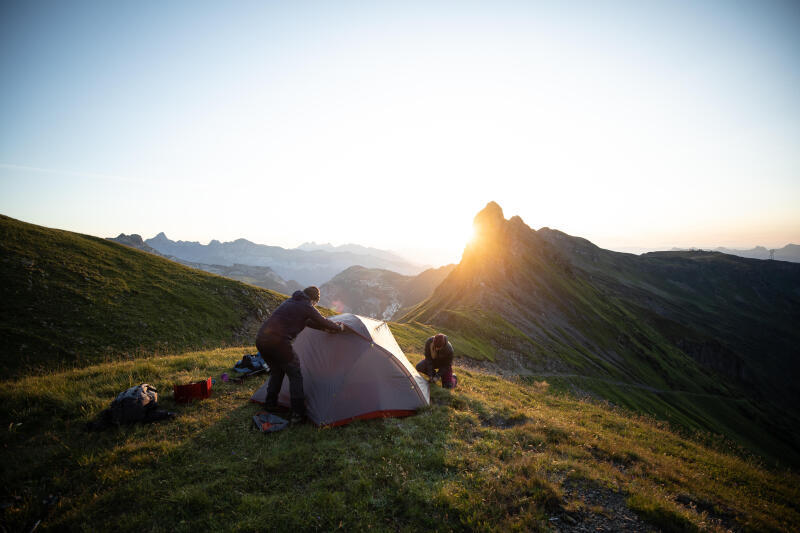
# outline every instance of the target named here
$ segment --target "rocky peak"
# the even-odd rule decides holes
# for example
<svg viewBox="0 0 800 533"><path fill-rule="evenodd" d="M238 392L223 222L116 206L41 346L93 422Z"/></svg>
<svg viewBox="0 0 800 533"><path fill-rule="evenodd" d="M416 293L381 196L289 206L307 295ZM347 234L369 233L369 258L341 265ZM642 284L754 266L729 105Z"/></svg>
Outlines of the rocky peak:
<svg viewBox="0 0 800 533"><path fill-rule="evenodd" d="M116 237L107 239L119 243L123 245L159 255L157 251L145 243L140 234L134 234L128 235L121 233Z"/></svg>
<svg viewBox="0 0 800 533"><path fill-rule="evenodd" d="M474 237L465 250L456 277L457 283L463 287L499 282L505 274L508 253L513 247L509 241L512 237L509 227L509 223L504 217L502 208L495 202L489 202L475 217L473 223Z"/></svg>
<svg viewBox="0 0 800 533"><path fill-rule="evenodd" d="M491 201L476 215L473 221L473 225L476 235L476 239L480 239L484 237L492 237L502 226L505 220L502 208L496 202Z"/></svg>
<svg viewBox="0 0 800 533"><path fill-rule="evenodd" d="M121 233L115 240L119 242L134 246L140 247L145 246L144 242L142 238L139 234L134 234L128 235Z"/></svg>

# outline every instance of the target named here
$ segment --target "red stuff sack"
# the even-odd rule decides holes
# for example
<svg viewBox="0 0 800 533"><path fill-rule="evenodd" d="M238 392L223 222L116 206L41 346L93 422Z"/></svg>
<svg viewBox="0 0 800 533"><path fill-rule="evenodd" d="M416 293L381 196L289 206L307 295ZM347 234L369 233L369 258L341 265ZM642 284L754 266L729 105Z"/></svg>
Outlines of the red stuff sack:
<svg viewBox="0 0 800 533"><path fill-rule="evenodd" d="M212 381L210 377L205 380L183 385L173 385L173 392L175 401L181 403L187 403L195 399L203 399L207 398L211 395L212 385Z"/></svg>

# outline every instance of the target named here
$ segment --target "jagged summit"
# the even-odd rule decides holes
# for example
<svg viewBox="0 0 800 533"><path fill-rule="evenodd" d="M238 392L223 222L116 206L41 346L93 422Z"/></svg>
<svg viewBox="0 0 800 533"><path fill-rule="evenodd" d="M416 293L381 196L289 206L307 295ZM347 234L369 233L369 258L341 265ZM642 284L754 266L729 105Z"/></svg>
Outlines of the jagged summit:
<svg viewBox="0 0 800 533"><path fill-rule="evenodd" d="M491 200L482 210L477 213L474 219L474 224L481 225L487 222L505 220L503 211L499 204Z"/></svg>
<svg viewBox="0 0 800 533"><path fill-rule="evenodd" d="M774 372L774 368L800 369L795 356L798 337L791 326L800 320L800 267L783 261L757 261L721 254L674 252L637 256L605 250L587 240L548 228L533 231L518 216L506 221L501 207L492 201L474 217L475 237L465 250L460 263L427 300L410 310L401 320L431 324L463 335L461 350L480 354L515 372L586 377L579 387L603 395L609 393L596 383L625 383L613 393L626 398L628 384L636 390L671 391L710 398L706 403L693 404L693 414L676 421L686 426L725 434L753 449L798 463L800 435L788 421L800 419L799 411L784 412L785 398L800 399L800 386ZM744 397L741 410L711 424L715 403L729 397ZM760 441L764 426L746 424L751 420L773 420L778 412L787 422L769 443ZM669 419L688 399L654 396L647 399ZM628 398L633 407L640 401Z"/></svg>
<svg viewBox="0 0 800 533"><path fill-rule="evenodd" d="M135 245L140 246L145 246L144 242L140 234L133 234L127 235L123 233L120 233L115 240L120 241L127 241Z"/></svg>
<svg viewBox="0 0 800 533"><path fill-rule="evenodd" d="M121 233L115 238L107 238L110 240L117 242L126 246L138 249L150 253L160 255L157 251L145 243L139 234L134 234L128 235Z"/></svg>
<svg viewBox="0 0 800 533"><path fill-rule="evenodd" d="M476 215L473 220L473 225L475 236L472 244L479 245L484 245L486 240L496 239L501 231L506 220L505 220L502 208L495 202L491 201L480 211Z"/></svg>
<svg viewBox="0 0 800 533"><path fill-rule="evenodd" d="M491 286L500 291L510 282L509 275L513 275L516 270L529 270L530 265L519 264L524 256L529 259L541 255L541 241L534 230L527 226L520 217L515 215L509 220L505 219L502 207L492 200L473 218L474 237L465 249L461 262L456 272L459 284Z"/></svg>

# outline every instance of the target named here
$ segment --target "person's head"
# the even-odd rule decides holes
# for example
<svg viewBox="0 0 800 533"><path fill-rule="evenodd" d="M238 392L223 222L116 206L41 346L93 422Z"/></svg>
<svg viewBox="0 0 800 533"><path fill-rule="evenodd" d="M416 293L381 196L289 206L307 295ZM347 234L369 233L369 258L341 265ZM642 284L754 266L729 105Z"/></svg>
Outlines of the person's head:
<svg viewBox="0 0 800 533"><path fill-rule="evenodd" d="M305 294L311 301L312 305L318 305L320 298L320 291L318 287L314 286L308 286L303 291Z"/></svg>
<svg viewBox="0 0 800 533"><path fill-rule="evenodd" d="M439 333L434 336L433 345L434 349L438 350L442 348L446 345L447 341L447 337L443 334Z"/></svg>

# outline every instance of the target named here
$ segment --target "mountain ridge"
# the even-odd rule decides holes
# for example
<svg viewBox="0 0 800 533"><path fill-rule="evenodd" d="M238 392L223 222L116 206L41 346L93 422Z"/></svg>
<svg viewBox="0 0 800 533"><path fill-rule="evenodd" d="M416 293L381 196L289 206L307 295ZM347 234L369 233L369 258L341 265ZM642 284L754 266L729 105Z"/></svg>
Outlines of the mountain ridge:
<svg viewBox="0 0 800 533"><path fill-rule="evenodd" d="M793 262L800 262L800 245L790 243L780 248L769 248L762 246L756 246L750 249L739 249L724 247L717 247L712 249L715 251L747 258L766 260L777 260ZM675 247L670 251L695 251L699 248L679 248Z"/></svg>
<svg viewBox="0 0 800 533"><path fill-rule="evenodd" d="M384 320L389 320L406 308L413 306L428 297L443 279L454 269L456 265L446 265L442 267L428 269L415 276L406 276L384 269L370 269L357 265L342 271L320 287L322 296L321 303L340 312L349 312Z"/></svg>
<svg viewBox="0 0 800 533"><path fill-rule="evenodd" d="M136 234L129 235L121 234L117 237L106 239L163 257L186 266L232 279L285 294L291 294L296 290L304 288L296 280L285 280L269 267L235 264L229 266L199 263L164 254L144 243L140 235Z"/></svg>
<svg viewBox="0 0 800 533"><path fill-rule="evenodd" d="M793 325L800 322L800 265L781 261L760 261L711 252L658 252L639 256L604 250L587 240L547 228L534 231L518 217L505 220L501 207L492 201L474 219L476 238L466 249L461 262L427 299L399 319L405 323L421 322L460 332L470 341L462 350L531 375L584 375L585 379L562 379L564 386L670 418L686 427L727 434L752 448L796 464L800 461L797 409L784 404L797 405L800 389L784 376L797 372L796 346L800 341ZM687 398L654 393L643 396L644 389L602 386L595 380L619 381L660 390L715 396L693 408Z"/></svg>
<svg viewBox="0 0 800 533"><path fill-rule="evenodd" d="M240 264L269 267L285 280L295 280L304 285L320 285L348 267L356 265L360 265L370 268L380 268L394 271L404 275L416 275L424 269L403 259L388 258L354 253L350 251L302 250L253 243L245 239L240 239L230 242L210 241L207 246L198 242L172 241L162 232L152 238L143 242L163 254L196 263L229 266Z"/></svg>
<svg viewBox="0 0 800 533"><path fill-rule="evenodd" d="M416 263L393 251L364 246L353 243L348 243L335 246L330 243L317 243L314 241L307 241L296 247L295 250L310 251L347 252L359 255L374 256L391 261L408 262L412 264ZM425 268L423 265L416 265L420 267Z"/></svg>

